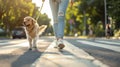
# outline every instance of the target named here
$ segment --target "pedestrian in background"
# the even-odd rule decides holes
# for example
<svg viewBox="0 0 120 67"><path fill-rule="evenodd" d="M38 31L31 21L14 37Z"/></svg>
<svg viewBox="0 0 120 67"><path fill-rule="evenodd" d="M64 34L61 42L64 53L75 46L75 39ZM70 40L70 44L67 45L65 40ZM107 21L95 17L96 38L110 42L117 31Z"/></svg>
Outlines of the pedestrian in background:
<svg viewBox="0 0 120 67"><path fill-rule="evenodd" d="M110 24L106 24L106 38L108 38L109 40L111 33L111 31Z"/></svg>
<svg viewBox="0 0 120 67"><path fill-rule="evenodd" d="M88 28L89 33L88 34L88 38L92 38L94 41L95 37L93 28L90 24Z"/></svg>

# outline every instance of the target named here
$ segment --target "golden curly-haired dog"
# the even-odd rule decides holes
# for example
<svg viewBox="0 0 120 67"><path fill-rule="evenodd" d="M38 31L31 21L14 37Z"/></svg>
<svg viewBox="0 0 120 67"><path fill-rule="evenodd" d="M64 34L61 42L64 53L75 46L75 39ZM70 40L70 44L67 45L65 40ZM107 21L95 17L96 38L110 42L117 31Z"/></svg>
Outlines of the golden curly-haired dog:
<svg viewBox="0 0 120 67"><path fill-rule="evenodd" d="M37 43L37 39L40 37L38 36L42 34L42 32L44 32L47 27L47 25L43 25L39 26L36 20L33 18L29 16L25 17L24 20L23 24L25 27L26 35L28 39L30 47L29 50L32 50L32 48L38 48L36 47Z"/></svg>

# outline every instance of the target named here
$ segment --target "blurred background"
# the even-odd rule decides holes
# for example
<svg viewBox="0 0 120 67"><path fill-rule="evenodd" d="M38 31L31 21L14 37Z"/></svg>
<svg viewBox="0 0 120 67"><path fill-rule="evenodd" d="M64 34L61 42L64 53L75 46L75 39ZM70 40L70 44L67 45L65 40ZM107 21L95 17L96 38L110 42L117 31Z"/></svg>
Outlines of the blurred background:
<svg viewBox="0 0 120 67"><path fill-rule="evenodd" d="M120 0L84 0L75 0L75 1L72 7L69 5L66 14L66 22L65 31L64 31L66 36L88 36L92 34L93 35L96 37L114 37L119 38L120 36L120 14L119 16L120 8ZM40 11L41 6L42 2L41 0L21 0L0 0L0 38L5 37L9 38L13 38L13 35L20 35L20 29L17 29L19 33L15 34L13 33L17 30L14 29L24 26L22 25L23 21L23 18L27 16L32 16L33 18L37 18L38 14L39 16L38 20L39 25L44 25L42 24L48 25L48 27L46 31L45 31L43 35L47 36L51 36L53 35L52 22L52 18L50 8L48 2L50 0L46 0L43 6L42 11ZM21 34L23 34L22 31ZM41 5L38 5L39 4Z"/></svg>

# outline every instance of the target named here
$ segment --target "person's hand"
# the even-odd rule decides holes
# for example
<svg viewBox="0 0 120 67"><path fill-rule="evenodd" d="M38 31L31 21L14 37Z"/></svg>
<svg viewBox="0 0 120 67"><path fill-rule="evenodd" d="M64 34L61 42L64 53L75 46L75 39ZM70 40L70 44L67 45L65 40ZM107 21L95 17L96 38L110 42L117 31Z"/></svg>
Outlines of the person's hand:
<svg viewBox="0 0 120 67"><path fill-rule="evenodd" d="M45 0L42 0L43 3Z"/></svg>
<svg viewBox="0 0 120 67"><path fill-rule="evenodd" d="M70 2L71 8L73 6L74 0L71 0Z"/></svg>

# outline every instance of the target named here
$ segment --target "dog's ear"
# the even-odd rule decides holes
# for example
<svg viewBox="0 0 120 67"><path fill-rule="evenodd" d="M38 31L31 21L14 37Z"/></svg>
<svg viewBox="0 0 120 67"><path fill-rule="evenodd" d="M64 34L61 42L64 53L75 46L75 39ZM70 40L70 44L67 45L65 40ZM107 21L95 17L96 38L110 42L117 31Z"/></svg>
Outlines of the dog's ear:
<svg viewBox="0 0 120 67"><path fill-rule="evenodd" d="M25 23L23 21L22 25L25 26Z"/></svg>
<svg viewBox="0 0 120 67"><path fill-rule="evenodd" d="M26 16L23 20L23 21L22 25L25 26L26 26L25 22Z"/></svg>
<svg viewBox="0 0 120 67"><path fill-rule="evenodd" d="M22 25L25 26L26 26L25 22L23 21Z"/></svg>

